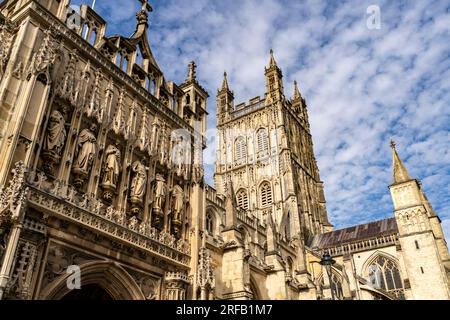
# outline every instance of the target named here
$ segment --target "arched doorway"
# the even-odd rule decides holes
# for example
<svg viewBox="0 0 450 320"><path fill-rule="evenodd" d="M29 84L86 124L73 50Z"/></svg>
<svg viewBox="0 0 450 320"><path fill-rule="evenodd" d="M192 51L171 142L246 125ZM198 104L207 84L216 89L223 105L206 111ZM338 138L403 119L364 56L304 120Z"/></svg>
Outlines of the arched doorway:
<svg viewBox="0 0 450 320"><path fill-rule="evenodd" d="M95 300L145 300L145 296L130 274L129 274L117 263L105 261L95 261L80 265L81 283L81 289L76 289L72 290L68 289L67 284L68 274L59 277L45 288L40 295L41 299L48 300L84 300L88 299Z"/></svg>
<svg viewBox="0 0 450 320"><path fill-rule="evenodd" d="M113 297L104 289L100 285L96 284L91 284L83 286L78 290L73 290L69 292L64 296L63 296L61 300L91 300L102 301L113 300Z"/></svg>

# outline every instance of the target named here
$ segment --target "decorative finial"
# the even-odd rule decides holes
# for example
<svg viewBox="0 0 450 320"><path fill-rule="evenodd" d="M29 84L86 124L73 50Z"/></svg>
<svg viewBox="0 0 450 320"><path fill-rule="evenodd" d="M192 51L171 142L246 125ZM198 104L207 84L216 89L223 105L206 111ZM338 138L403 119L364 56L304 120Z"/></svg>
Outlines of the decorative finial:
<svg viewBox="0 0 450 320"><path fill-rule="evenodd" d="M196 79L196 65L194 61L192 61L189 63L188 70L188 77L187 81L191 81Z"/></svg>
<svg viewBox="0 0 450 320"><path fill-rule="evenodd" d="M140 0L141 4L142 2L142 7L141 11L144 11L148 13L148 12L152 12L153 10L148 0Z"/></svg>
<svg viewBox="0 0 450 320"><path fill-rule="evenodd" d="M277 64L274 57L273 49L271 47L270 52L270 57L269 68L272 67L276 67L277 65Z"/></svg>
<svg viewBox="0 0 450 320"><path fill-rule="evenodd" d="M294 81L294 92L293 99L297 99L301 97L298 87L297 81L295 79Z"/></svg>
<svg viewBox="0 0 450 320"><path fill-rule="evenodd" d="M396 148L396 144L394 140L392 138L390 141L390 145L392 149L395 149Z"/></svg>
<svg viewBox="0 0 450 320"><path fill-rule="evenodd" d="M152 12L153 10L148 0L138 0L142 3L142 7L140 11L136 14L138 22L138 25L144 24L147 25L148 23L148 18L149 12Z"/></svg>
<svg viewBox="0 0 450 320"><path fill-rule="evenodd" d="M393 159L393 173L394 183L399 183L411 180L411 178L407 170L399 156L396 149L396 145L395 141L391 139L390 146L391 144Z"/></svg>
<svg viewBox="0 0 450 320"><path fill-rule="evenodd" d="M229 88L227 78L227 73L228 72L224 71L224 80L223 78L222 88L220 89L225 90L229 90Z"/></svg>

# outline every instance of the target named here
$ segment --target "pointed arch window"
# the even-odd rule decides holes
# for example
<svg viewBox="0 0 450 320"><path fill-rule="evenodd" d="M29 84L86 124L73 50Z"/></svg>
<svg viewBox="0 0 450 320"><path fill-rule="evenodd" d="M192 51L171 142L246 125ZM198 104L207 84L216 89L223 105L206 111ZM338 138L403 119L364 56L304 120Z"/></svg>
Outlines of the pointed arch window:
<svg viewBox="0 0 450 320"><path fill-rule="evenodd" d="M205 222L206 226L206 230L209 235L213 235L214 227L214 220L213 216L211 212L207 212L206 216L206 220Z"/></svg>
<svg viewBox="0 0 450 320"><path fill-rule="evenodd" d="M262 184L260 188L261 202L261 206L264 207L268 206L272 204L272 190L270 185L269 182L266 182Z"/></svg>
<svg viewBox="0 0 450 320"><path fill-rule="evenodd" d="M262 157L268 155L269 148L268 135L268 134L266 129L259 129L257 133L257 152L259 157Z"/></svg>
<svg viewBox="0 0 450 320"><path fill-rule="evenodd" d="M236 139L235 146L235 163L238 165L242 164L245 162L247 155L247 146L246 141L244 137L240 137Z"/></svg>
<svg viewBox="0 0 450 320"><path fill-rule="evenodd" d="M369 283L373 286L380 289L384 290L394 295L400 299L404 299L404 289L403 284L398 266L393 260L383 256L377 256L373 261L368 267L368 271Z"/></svg>
<svg viewBox="0 0 450 320"><path fill-rule="evenodd" d="M332 294L335 300L343 300L344 296L343 293L343 289L341 277L334 271L332 271L332 274L330 279L329 277L330 284L330 288L332 292ZM324 276L327 277L329 276L325 274L321 279L320 284L322 294L323 296L323 289L325 285L324 280Z"/></svg>
<svg viewBox="0 0 450 320"><path fill-rule="evenodd" d="M236 196L237 198L237 203L238 207L243 208L241 209L248 210L249 208L248 195L246 190L242 189L240 190L239 190Z"/></svg>
<svg viewBox="0 0 450 320"><path fill-rule="evenodd" d="M339 300L343 300L343 293L342 282L340 278L337 274L333 272L330 280L331 280L330 286L332 291L333 291L335 299Z"/></svg>

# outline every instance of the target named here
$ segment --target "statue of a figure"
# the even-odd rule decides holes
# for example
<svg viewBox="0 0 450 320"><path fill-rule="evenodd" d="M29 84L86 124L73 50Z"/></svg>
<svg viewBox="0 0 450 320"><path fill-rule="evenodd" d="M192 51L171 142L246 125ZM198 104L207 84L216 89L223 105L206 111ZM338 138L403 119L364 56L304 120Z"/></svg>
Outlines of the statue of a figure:
<svg viewBox="0 0 450 320"><path fill-rule="evenodd" d="M46 131L45 138L43 144L43 151L42 155L44 162L43 167L44 171L51 174L52 173L54 164L58 164L60 160L65 143L67 135L65 124L65 120L63 114L66 114L66 109L63 105L61 111L57 110L52 111L50 115L48 125Z"/></svg>
<svg viewBox="0 0 450 320"><path fill-rule="evenodd" d="M183 141L183 137L181 136L175 140L175 144L172 151L173 155L172 160L176 168L176 172L179 176L183 175L183 169L185 168L186 160L186 145Z"/></svg>
<svg viewBox="0 0 450 320"><path fill-rule="evenodd" d="M165 181L165 180L162 175L158 174L156 176L155 197L155 203L154 208L158 210L162 210L165 202L166 191L167 187Z"/></svg>
<svg viewBox="0 0 450 320"><path fill-rule="evenodd" d="M115 191L117 187L119 176L121 169L120 165L121 161L121 153L119 149L120 142L116 141L115 145L110 145L106 148L105 155L105 161L103 169L104 173L102 182L102 186L104 190L103 197L106 201L110 202L112 199Z"/></svg>
<svg viewBox="0 0 450 320"><path fill-rule="evenodd" d="M155 118L152 125L151 142L151 151L152 153L156 152L157 149L159 144L160 126L159 120L156 116Z"/></svg>
<svg viewBox="0 0 450 320"><path fill-rule="evenodd" d="M176 185L172 194L173 204L173 220L176 221L181 221L181 215L183 211L184 203L184 194L183 190L180 186Z"/></svg>
<svg viewBox="0 0 450 320"><path fill-rule="evenodd" d="M66 137L65 121L64 117L60 111L54 110L50 115L43 147L45 152L52 152L56 156L61 156L62 149L65 143Z"/></svg>
<svg viewBox="0 0 450 320"><path fill-rule="evenodd" d="M135 161L132 165L132 171L134 174L131 184L130 191L130 196L131 202L136 203L142 204L146 190L147 171L147 167L143 162L139 161Z"/></svg>
<svg viewBox="0 0 450 320"><path fill-rule="evenodd" d="M118 141L113 145L109 145L106 150L105 153L106 160L104 166L104 174L103 179L102 186L108 188L116 189L120 172L121 170L120 166L121 160L121 153L119 149L120 142Z"/></svg>
<svg viewBox="0 0 450 320"><path fill-rule="evenodd" d="M80 180L84 179L88 175L92 165L94 159L97 152L97 141L95 136L95 132L97 128L95 124L92 124L90 129L86 129L82 130L78 138L76 152L78 155L73 168L73 172L77 175Z"/></svg>

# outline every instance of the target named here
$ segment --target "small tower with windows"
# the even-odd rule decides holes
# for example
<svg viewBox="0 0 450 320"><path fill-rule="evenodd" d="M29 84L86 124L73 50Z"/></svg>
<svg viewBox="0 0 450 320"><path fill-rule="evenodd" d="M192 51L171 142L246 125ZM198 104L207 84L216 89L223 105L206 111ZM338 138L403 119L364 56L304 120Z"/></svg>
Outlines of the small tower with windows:
<svg viewBox="0 0 450 320"><path fill-rule="evenodd" d="M196 70L197 66L193 60L188 66L188 74L187 78L184 83L180 87L184 93L183 110L183 114L184 120L199 131L203 133L206 131L206 118L207 114L206 109L206 101L209 96L206 90L201 86L197 80L196 75Z"/></svg>
<svg viewBox="0 0 450 320"><path fill-rule="evenodd" d="M394 181L390 188L397 223L399 231L399 239L403 256L414 297L418 299L441 299L445 297L450 298L449 282L446 275L445 264L449 262L449 255L439 218L434 211L427 199L418 180L411 178L397 152L395 144L392 140L391 145L393 156L393 175Z"/></svg>
<svg viewBox="0 0 450 320"><path fill-rule="evenodd" d="M224 72L224 77L223 82L221 88L217 93L217 117L219 126L229 119L230 114L234 109L234 93L230 89L228 83L227 74L228 73Z"/></svg>
<svg viewBox="0 0 450 320"><path fill-rule="evenodd" d="M270 59L268 67L265 68L266 90L265 96L266 100L266 105L268 105L280 101L284 100L284 90L282 78L283 78L282 71L278 66L276 62L274 56L272 48L270 51Z"/></svg>

